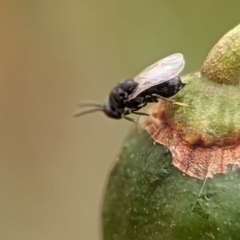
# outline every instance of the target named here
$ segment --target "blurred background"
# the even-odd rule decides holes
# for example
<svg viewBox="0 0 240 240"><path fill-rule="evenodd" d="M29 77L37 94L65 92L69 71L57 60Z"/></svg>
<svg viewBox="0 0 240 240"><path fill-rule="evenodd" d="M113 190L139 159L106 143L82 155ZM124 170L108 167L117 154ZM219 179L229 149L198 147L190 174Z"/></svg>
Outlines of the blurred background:
<svg viewBox="0 0 240 240"><path fill-rule="evenodd" d="M0 240L53 240L78 239L97 240L101 239L101 227L100 218L103 189L111 166L132 124L126 121L117 121L106 118L102 113L97 113L77 119L72 118L73 113L78 110L75 104L80 100L93 100L101 103L114 85L119 81L134 76L144 68L158 60L179 51L185 55L186 63L184 74L199 70L208 52L220 37L240 22L240 1L220 1L198 0L194 1L142 0L134 1L124 0L106 1L88 0L30 0L26 1L16 0L0 0L0 9L0 158Z"/></svg>

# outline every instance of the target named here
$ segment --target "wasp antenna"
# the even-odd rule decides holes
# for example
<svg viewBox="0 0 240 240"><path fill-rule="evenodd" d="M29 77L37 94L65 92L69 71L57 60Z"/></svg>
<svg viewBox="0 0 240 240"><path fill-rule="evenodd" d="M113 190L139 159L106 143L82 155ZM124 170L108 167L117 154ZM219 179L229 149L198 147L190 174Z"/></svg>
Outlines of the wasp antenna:
<svg viewBox="0 0 240 240"><path fill-rule="evenodd" d="M94 108L96 109L92 109L85 111L74 114L73 117L79 117L84 115L87 114L99 111L103 111L103 108Z"/></svg>
<svg viewBox="0 0 240 240"><path fill-rule="evenodd" d="M77 106L82 107L101 107L102 109L103 106L101 104L93 102L81 102L77 104Z"/></svg>

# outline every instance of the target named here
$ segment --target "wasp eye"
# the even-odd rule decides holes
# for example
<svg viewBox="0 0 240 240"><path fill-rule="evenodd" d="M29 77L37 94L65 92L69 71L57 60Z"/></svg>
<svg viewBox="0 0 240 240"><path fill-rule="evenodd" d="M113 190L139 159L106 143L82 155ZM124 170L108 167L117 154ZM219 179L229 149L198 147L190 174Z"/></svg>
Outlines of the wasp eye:
<svg viewBox="0 0 240 240"><path fill-rule="evenodd" d="M125 97L126 94L123 92L124 93L120 93L121 98L122 97Z"/></svg>

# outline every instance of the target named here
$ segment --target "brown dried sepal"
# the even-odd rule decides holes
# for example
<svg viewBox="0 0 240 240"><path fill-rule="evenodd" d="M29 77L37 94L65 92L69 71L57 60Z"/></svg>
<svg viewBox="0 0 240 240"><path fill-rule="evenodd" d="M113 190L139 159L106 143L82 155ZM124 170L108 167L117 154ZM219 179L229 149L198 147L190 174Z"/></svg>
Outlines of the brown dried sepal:
<svg viewBox="0 0 240 240"><path fill-rule="evenodd" d="M204 179L208 177L213 177L214 174L220 173L225 174L227 171L228 165L231 165L237 168L240 168L240 143L238 142L234 144L225 146L218 146L213 145L208 147L203 145L197 144L193 145L184 140L182 131L176 130L170 127L169 121L167 117L165 111L168 104L162 101L158 104L157 104L149 110L150 116L145 119L143 123L143 127L150 135L153 140L158 143L167 146L171 152L172 156L172 162L174 166L184 173L190 176L195 178Z"/></svg>

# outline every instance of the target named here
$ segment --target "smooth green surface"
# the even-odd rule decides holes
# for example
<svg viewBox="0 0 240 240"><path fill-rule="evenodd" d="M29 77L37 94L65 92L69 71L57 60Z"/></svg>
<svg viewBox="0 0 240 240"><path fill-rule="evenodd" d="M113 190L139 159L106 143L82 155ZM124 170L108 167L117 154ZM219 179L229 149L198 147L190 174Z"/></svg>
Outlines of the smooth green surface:
<svg viewBox="0 0 240 240"><path fill-rule="evenodd" d="M142 132L141 134L132 136L127 140L118 160L113 169L109 177L109 181L105 195L102 216L103 232L104 240L144 240L149 239L154 240L167 239L171 240L180 239L192 239L196 240L201 239L240 239L240 172L230 167L228 175L215 175L213 179L207 179L202 190L204 181L192 178L183 174L171 164L171 155L165 146L155 145L146 133Z"/></svg>

